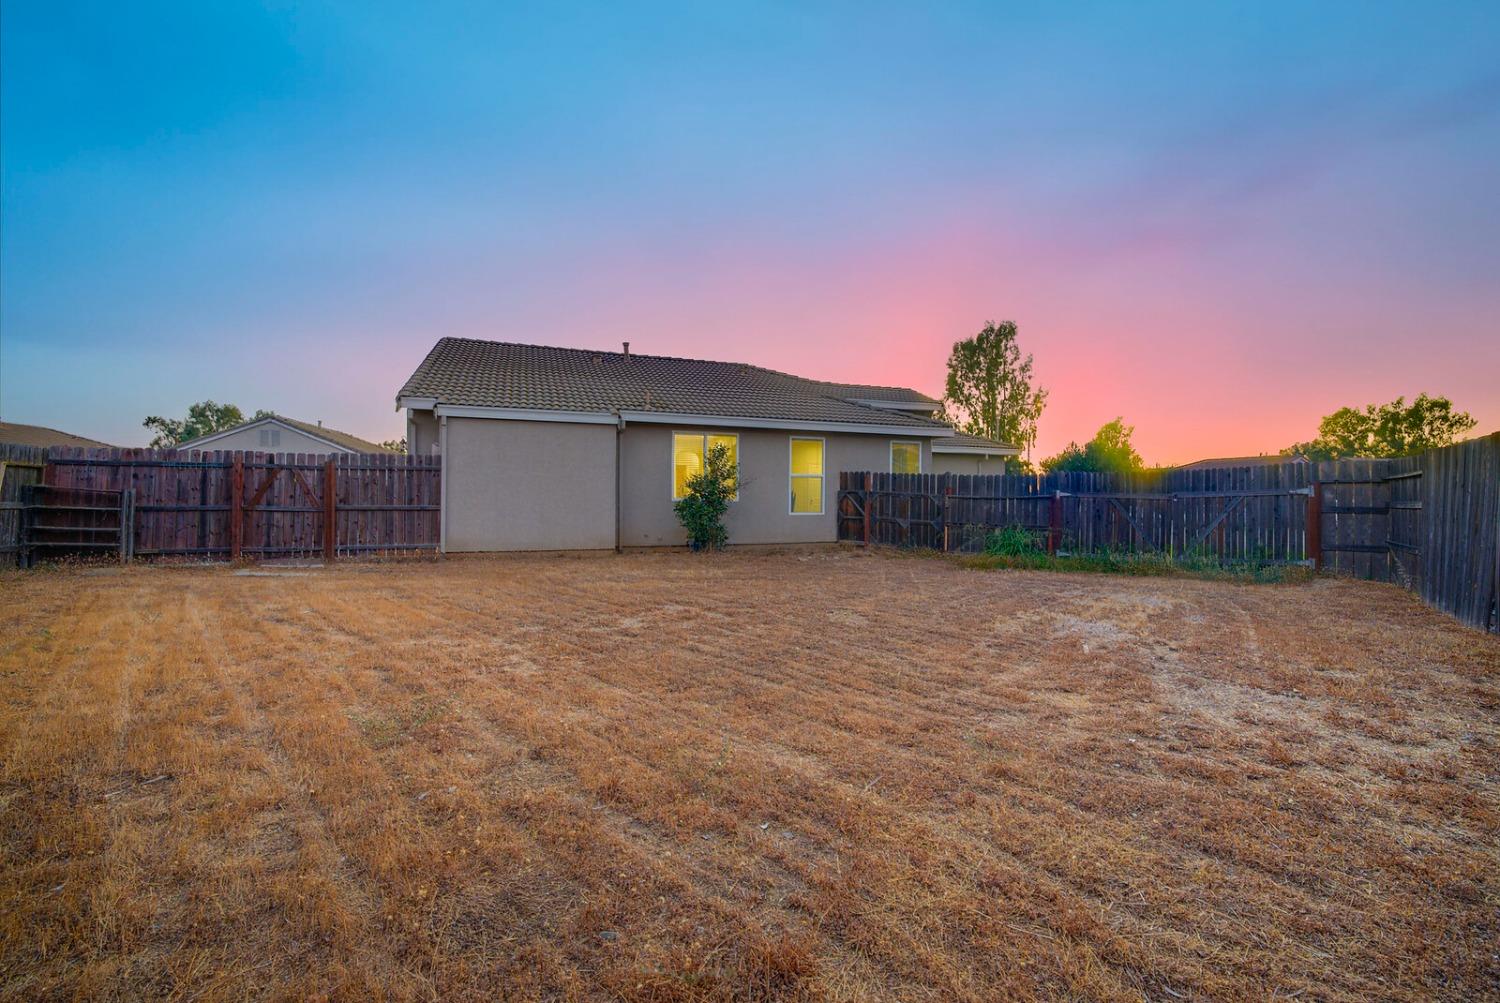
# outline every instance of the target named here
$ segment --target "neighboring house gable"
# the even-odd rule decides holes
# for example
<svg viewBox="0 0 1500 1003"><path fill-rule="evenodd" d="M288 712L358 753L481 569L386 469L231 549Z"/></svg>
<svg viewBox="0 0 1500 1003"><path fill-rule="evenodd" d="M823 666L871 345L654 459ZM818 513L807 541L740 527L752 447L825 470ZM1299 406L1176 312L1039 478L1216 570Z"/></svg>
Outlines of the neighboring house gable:
<svg viewBox="0 0 1500 1003"><path fill-rule="evenodd" d="M175 448L194 450L235 450L323 455L347 453L392 453L388 448L343 432L279 415L272 415L253 420L201 437L179 443Z"/></svg>

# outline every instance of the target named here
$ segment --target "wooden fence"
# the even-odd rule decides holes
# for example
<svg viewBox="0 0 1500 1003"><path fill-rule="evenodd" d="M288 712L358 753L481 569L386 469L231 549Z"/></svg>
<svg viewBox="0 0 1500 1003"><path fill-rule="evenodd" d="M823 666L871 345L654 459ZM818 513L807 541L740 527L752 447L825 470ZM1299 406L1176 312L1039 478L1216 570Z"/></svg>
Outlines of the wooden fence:
<svg viewBox="0 0 1500 1003"><path fill-rule="evenodd" d="M1419 594L1427 603L1472 625L1500 633L1500 432L1449 447L1394 461L1389 531L1390 553L1398 568L1396 580Z"/></svg>
<svg viewBox="0 0 1500 1003"><path fill-rule="evenodd" d="M1430 604L1484 629L1500 631L1500 432L1484 438L1398 460L1355 460L1140 472L1132 475L1069 473L1034 476L842 472L838 497L839 539L971 553L982 549L991 531L1021 526L1052 552L1128 551L1171 555L1208 554L1226 561L1306 562L1323 569L1368 580L1397 582L1419 593Z"/></svg>
<svg viewBox="0 0 1500 1003"><path fill-rule="evenodd" d="M326 458L307 454L54 447L46 451L39 481L51 488L116 493L130 498L129 555L140 557L176 557L218 560L321 558L436 551L439 545L440 459L434 456L402 456L391 454L341 454ZM26 552L20 524L0 526L0 548L9 554ZM36 510L49 505L44 496L34 494ZM9 473L0 497L10 498Z"/></svg>
<svg viewBox="0 0 1500 1003"><path fill-rule="evenodd" d="M21 525L24 509L23 495L27 487L41 482L46 456L45 448L14 444L0 443L0 567L12 566L19 559Z"/></svg>

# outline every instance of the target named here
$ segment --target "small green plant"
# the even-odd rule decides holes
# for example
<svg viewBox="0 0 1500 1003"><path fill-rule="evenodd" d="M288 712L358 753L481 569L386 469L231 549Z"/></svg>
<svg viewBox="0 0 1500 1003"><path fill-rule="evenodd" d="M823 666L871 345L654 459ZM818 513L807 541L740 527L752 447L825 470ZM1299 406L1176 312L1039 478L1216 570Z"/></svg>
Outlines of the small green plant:
<svg viewBox="0 0 1500 1003"><path fill-rule="evenodd" d="M962 566L978 570L1036 570L1070 572L1086 572L1140 576L1182 577L1250 583L1284 583L1310 580L1314 575L1311 569L1300 565L1274 562L1266 559L1245 559L1226 561L1212 554L1193 553L1172 557L1164 554L1103 550L1090 553L1049 555L1035 549L1017 553L998 552L987 547L985 553L958 557L958 561Z"/></svg>
<svg viewBox="0 0 1500 1003"><path fill-rule="evenodd" d="M689 543L695 549L720 549L727 543L727 532L723 520L729 504L739 490L738 470L728 448L723 445L714 445L707 451L703 469L688 479L686 495L674 504L674 511L679 521L687 531Z"/></svg>
<svg viewBox="0 0 1500 1003"><path fill-rule="evenodd" d="M990 532L986 537L984 550L986 554L996 556L1016 557L1042 554L1042 550L1038 545L1032 533L1019 525L1012 525Z"/></svg>

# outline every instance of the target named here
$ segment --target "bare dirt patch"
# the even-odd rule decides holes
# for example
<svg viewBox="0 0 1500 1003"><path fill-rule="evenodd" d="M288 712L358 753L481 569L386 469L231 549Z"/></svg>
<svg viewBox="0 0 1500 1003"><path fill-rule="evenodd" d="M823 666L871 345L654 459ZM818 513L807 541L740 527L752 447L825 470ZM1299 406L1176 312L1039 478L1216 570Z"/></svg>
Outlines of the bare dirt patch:
<svg viewBox="0 0 1500 1003"><path fill-rule="evenodd" d="M51 571L0 578L0 996L11 998L336 998L580 1000L1471 999L1500 995L1500 641L1461 627L1394 588L1326 580L1285 586L960 569L946 562L830 550L817 553L496 559L300 570L298 577L239 576L224 568L133 568L106 576Z"/></svg>

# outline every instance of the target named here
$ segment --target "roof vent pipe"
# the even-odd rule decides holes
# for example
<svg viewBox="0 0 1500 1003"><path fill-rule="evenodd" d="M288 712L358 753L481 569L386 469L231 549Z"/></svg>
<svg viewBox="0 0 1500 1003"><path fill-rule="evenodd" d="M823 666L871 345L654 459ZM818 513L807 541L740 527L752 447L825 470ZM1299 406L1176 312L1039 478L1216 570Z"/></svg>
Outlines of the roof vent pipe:
<svg viewBox="0 0 1500 1003"><path fill-rule="evenodd" d="M626 360L630 359L630 343L627 341L622 342L623 348L623 353Z"/></svg>

